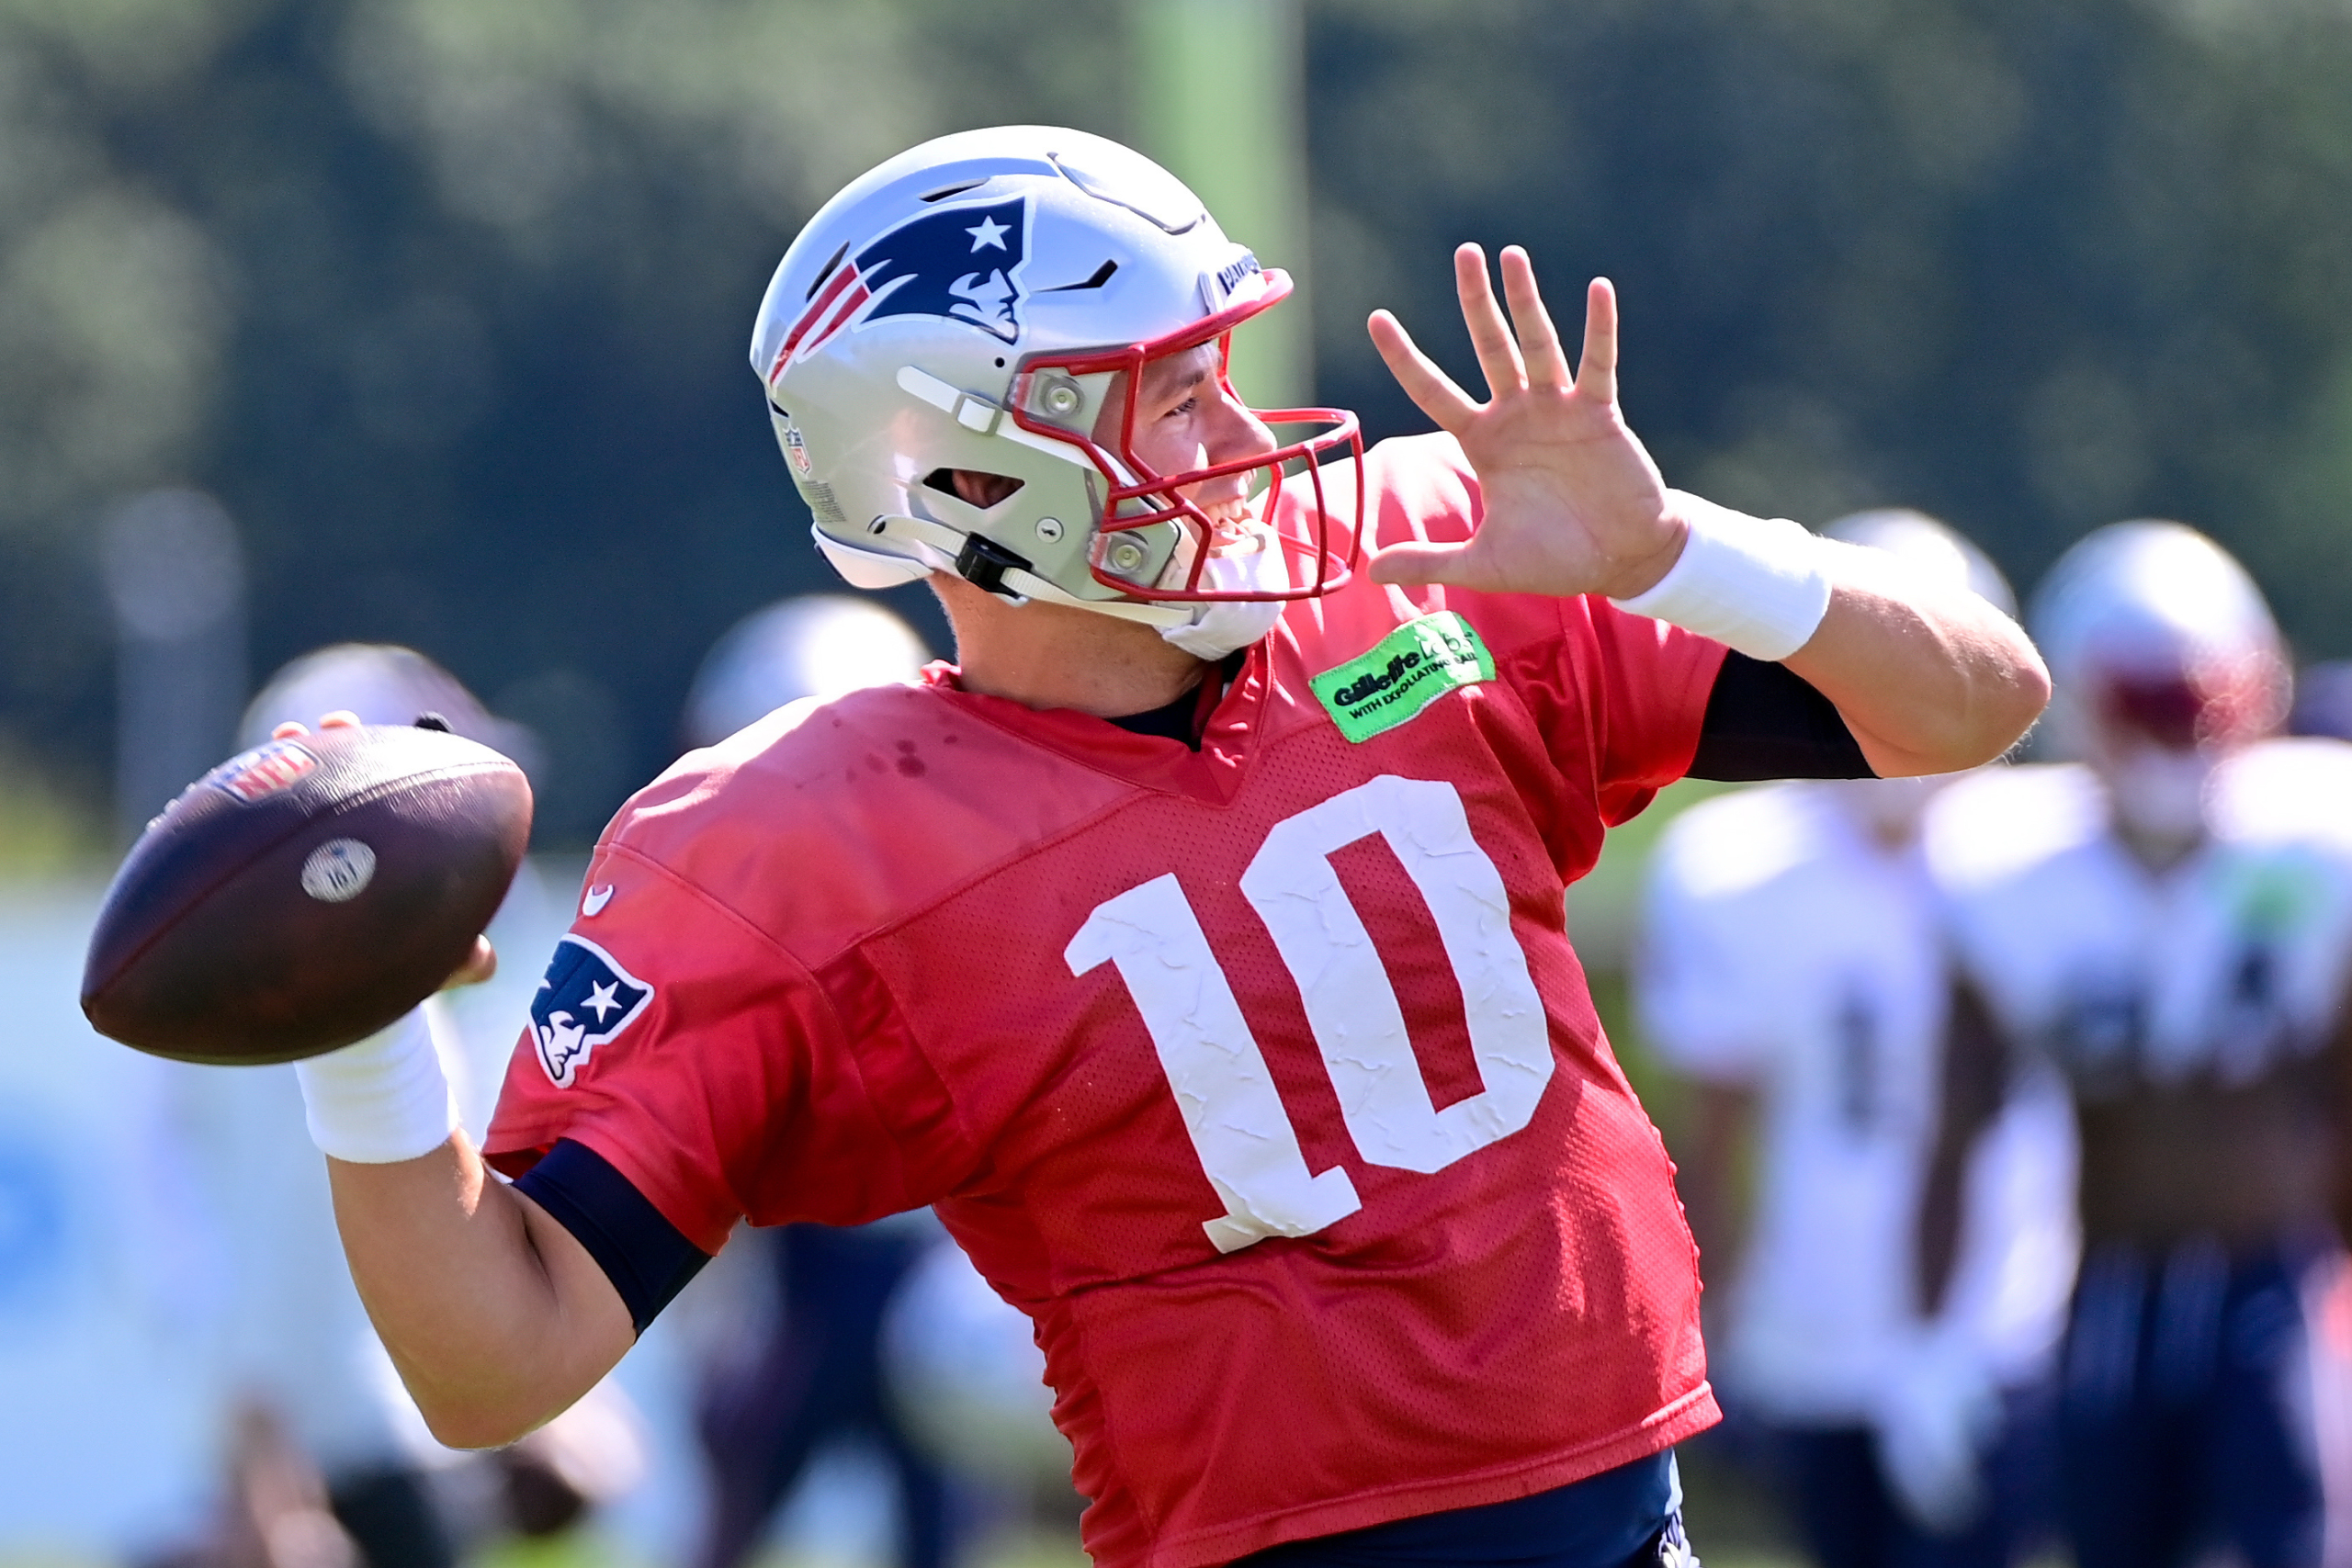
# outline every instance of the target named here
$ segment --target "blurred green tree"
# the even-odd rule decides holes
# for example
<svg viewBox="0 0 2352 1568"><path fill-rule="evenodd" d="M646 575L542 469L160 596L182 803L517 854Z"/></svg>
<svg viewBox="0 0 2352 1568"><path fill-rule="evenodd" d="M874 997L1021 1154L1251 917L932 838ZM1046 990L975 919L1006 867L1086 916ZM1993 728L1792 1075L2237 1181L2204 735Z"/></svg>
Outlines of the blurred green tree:
<svg viewBox="0 0 2352 1568"><path fill-rule="evenodd" d="M155 483L198 483L223 499L251 548L255 674L313 644L349 637L414 642L548 733L552 840L582 842L623 789L668 760L679 703L701 651L745 610L823 580L739 356L767 272L812 205L855 170L926 133L1029 118L1130 136L1136 85L1122 8L1062 0L0 0L0 731L74 797L106 777L113 675L92 538L113 499ZM2308 653L2352 653L2335 610L2352 533L2352 12L2312 0L1307 0L1306 43L1318 394L1362 408L1375 434L1420 428L1364 344L1363 312L1388 303L1464 374L1444 257L1453 241L1528 242L1562 301L1589 270L1616 276L1627 304L1627 407L1677 483L1813 523L1870 501L1923 504L1978 535L2024 581L2083 528L2137 512L2184 516L2245 553Z"/></svg>

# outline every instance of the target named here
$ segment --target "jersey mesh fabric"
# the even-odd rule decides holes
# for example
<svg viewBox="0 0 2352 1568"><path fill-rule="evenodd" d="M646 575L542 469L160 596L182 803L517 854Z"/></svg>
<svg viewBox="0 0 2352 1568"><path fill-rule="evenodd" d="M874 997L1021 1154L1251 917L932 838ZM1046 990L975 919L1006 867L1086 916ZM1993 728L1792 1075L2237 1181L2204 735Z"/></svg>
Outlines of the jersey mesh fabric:
<svg viewBox="0 0 2352 1568"><path fill-rule="evenodd" d="M1661 1145L1605 1044L1563 923L1564 885L1590 867L1604 833L1688 766L1722 649L1599 603L1386 591L1367 583L1290 610L1212 714L1197 754L1178 742L963 692L943 667L919 687L869 691L692 756L637 797L601 844L589 881L612 892L577 926L654 996L556 1088L529 1033L517 1050L489 1147L513 1171L564 1135L603 1154L689 1236L715 1249L734 1220L853 1223L929 1201L999 1291L1035 1319L1098 1563L1195 1568L1289 1540L1532 1494L1654 1453L1714 1419L1698 1336L1694 1258ZM1113 901L1158 883L1157 914L1123 902L1114 922L1181 957L1190 919L1256 1045L1307 1173L1346 1173L1355 1209L1220 1251L1204 1227L1226 1213L1161 1057L1204 1010L1149 1024L1119 964L1065 956ZM1387 827L1329 853L1407 1030L1408 1060L1310 1023L1305 975L1242 884L1273 831L1340 798L1389 801ZM1407 723L1351 744L1311 694L1309 678L1369 649L1404 619L1442 607L1464 615L1492 649L1498 678L1450 692ZM1460 1148L1412 1168L1357 1146L1376 1114L1342 1109L1340 1076L1365 1066L1419 1077L1441 1115L1487 1093L1471 1042L1530 1030L1548 1081ZM1427 438L1377 447L1367 468L1380 539L1464 536L1476 513L1476 485L1452 442ZM1450 950L1400 849L1443 867L1483 856L1500 894ZM1342 964L1363 940L1335 928L1305 962ZM1514 964L1532 999L1512 1014Z"/></svg>

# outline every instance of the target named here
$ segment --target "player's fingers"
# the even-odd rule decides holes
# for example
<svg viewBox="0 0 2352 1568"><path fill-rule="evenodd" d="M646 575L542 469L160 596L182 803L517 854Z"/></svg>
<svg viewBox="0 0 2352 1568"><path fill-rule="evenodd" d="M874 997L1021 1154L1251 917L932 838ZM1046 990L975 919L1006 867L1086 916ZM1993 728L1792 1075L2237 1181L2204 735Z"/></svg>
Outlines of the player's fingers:
<svg viewBox="0 0 2352 1568"><path fill-rule="evenodd" d="M1464 319L1491 395L1497 396L1522 389L1527 383L1526 370L1494 292L1482 249L1474 243L1464 243L1454 254L1457 290Z"/></svg>
<svg viewBox="0 0 2352 1568"><path fill-rule="evenodd" d="M1613 404L1617 398L1618 317L1612 284L1605 277L1596 277L1589 284L1582 359L1576 379L1579 392L1601 404Z"/></svg>
<svg viewBox="0 0 2352 1568"><path fill-rule="evenodd" d="M482 983L493 977L499 965L496 952L487 936L478 934L472 950L458 969L444 985L445 989Z"/></svg>
<svg viewBox="0 0 2352 1568"><path fill-rule="evenodd" d="M270 733L270 739L296 739L310 734L309 727L298 721L289 720L275 725Z"/></svg>
<svg viewBox="0 0 2352 1568"><path fill-rule="evenodd" d="M1572 385L1571 374L1559 336L1541 297L1531 258L1522 246L1507 246L1499 256L1505 296L1529 385L1544 389L1567 390Z"/></svg>
<svg viewBox="0 0 2352 1568"><path fill-rule="evenodd" d="M1458 434L1477 412L1481 407L1420 351L1394 315L1385 310L1374 312L1368 322L1369 333L1385 363L1404 391L1442 429Z"/></svg>
<svg viewBox="0 0 2352 1568"><path fill-rule="evenodd" d="M322 730L360 727L362 722L358 715L351 710L345 709L333 711L322 716L318 726Z"/></svg>
<svg viewBox="0 0 2352 1568"><path fill-rule="evenodd" d="M1456 581L1460 559L1467 547L1458 544L1439 544L1421 542L1404 542L1385 547L1372 559L1368 568L1374 582L1400 584L1442 583Z"/></svg>

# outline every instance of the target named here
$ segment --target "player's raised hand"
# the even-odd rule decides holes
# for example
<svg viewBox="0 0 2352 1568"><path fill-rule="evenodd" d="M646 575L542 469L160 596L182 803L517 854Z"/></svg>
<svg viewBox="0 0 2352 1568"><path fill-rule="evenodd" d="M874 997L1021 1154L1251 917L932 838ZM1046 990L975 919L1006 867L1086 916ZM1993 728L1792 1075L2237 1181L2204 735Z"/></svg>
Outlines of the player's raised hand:
<svg viewBox="0 0 2352 1568"><path fill-rule="evenodd" d="M1496 299L1482 249L1466 243L1455 252L1456 291L1489 393L1484 403L1472 399L1419 349L1393 313L1377 310L1369 321L1370 334L1395 378L1423 411L1460 442L1480 480L1485 512L1476 534L1464 544L1405 543L1384 549L1370 566L1374 580L1388 582L1439 582L1481 590L1567 595L1597 592L1627 598L1652 586L1676 559L1685 533L1655 463L1622 418L1616 400L1617 320L1613 289L1605 278L1589 285L1581 364L1572 374L1524 249L1508 246L1499 256L1509 318Z"/></svg>

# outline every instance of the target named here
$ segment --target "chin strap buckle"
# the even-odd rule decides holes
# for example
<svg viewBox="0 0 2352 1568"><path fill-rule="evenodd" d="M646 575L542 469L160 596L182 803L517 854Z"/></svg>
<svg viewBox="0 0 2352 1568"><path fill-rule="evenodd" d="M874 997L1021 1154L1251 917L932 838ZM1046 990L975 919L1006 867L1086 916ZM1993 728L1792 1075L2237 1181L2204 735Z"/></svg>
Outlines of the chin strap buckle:
<svg viewBox="0 0 2352 1568"><path fill-rule="evenodd" d="M1017 600L1025 597L1003 586L1002 578L1007 570L1031 570L1032 562L976 532L967 534L955 563L957 574L982 590Z"/></svg>

